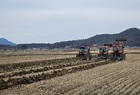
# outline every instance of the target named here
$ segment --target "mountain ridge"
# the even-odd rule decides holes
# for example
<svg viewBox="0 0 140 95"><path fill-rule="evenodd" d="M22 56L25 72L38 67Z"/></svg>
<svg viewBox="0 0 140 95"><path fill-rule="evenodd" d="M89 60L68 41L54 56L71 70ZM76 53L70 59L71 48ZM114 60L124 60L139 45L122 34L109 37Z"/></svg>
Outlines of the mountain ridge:
<svg viewBox="0 0 140 95"><path fill-rule="evenodd" d="M16 44L4 38L0 38L0 45L7 45L12 46L16 46Z"/></svg>
<svg viewBox="0 0 140 95"><path fill-rule="evenodd" d="M95 44L99 45L97 46L102 45L106 43L114 43L116 38L127 38L128 40L129 41L125 42L125 45L130 46L139 46L140 48L140 29L136 28L131 28L127 29L119 33L113 34L102 34L93 36L86 39L76 40L66 41L58 42L51 44L40 43L24 44L18 44L17 46L20 48L46 48L50 49L59 48L63 48L67 47L74 48L78 48L80 46L88 44ZM16 46L16 44L4 38L0 38L0 45L3 45Z"/></svg>
<svg viewBox="0 0 140 95"><path fill-rule="evenodd" d="M67 41L58 42L51 44L34 44L36 43L32 44L20 44L18 46L22 47L22 45L24 45L24 48L26 45L26 48L40 48L38 47L51 49L58 48L63 48L67 47L74 48L78 48L80 46L88 44L93 44L102 45L106 43L114 43L115 41L115 39L120 38L127 38L128 40L129 41L125 42L125 45L130 46L139 46L140 48L140 29L136 28L130 28L126 30L119 33L113 34L105 34L97 35L90 37L86 39L77 40Z"/></svg>

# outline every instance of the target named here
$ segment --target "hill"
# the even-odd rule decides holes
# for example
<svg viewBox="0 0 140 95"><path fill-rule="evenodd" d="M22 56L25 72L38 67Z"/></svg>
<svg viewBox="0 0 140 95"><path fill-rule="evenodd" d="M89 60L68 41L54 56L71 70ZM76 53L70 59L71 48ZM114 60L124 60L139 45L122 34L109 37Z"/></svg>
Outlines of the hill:
<svg viewBox="0 0 140 95"><path fill-rule="evenodd" d="M2 38L0 38L0 45L7 45L12 46L16 46L16 44L12 42L7 40L8 39Z"/></svg>
<svg viewBox="0 0 140 95"><path fill-rule="evenodd" d="M116 38L127 38L128 40L125 44L128 46L140 46L140 29L136 28L131 28L129 29L128 29L117 34L106 34L96 35L87 39L77 40L67 41L59 42L52 44L23 44L17 45L21 48L47 48L51 49L56 48L63 48L67 47L67 46L72 48L76 48L82 45L89 44L93 44L102 45L106 43L114 43Z"/></svg>
<svg viewBox="0 0 140 95"><path fill-rule="evenodd" d="M81 45L89 44L93 44L93 43L98 45L102 45L106 43L114 43L116 38L127 38L128 40L125 44L129 46L140 46L140 29L136 28L132 28L128 29L124 31L120 32L122 33L114 34L106 34L96 35L87 39L79 40L69 41L54 43L53 45L57 47L63 47L68 46L73 47L77 47Z"/></svg>
<svg viewBox="0 0 140 95"><path fill-rule="evenodd" d="M93 43L97 43L99 45L106 43L114 43L114 39L119 38L127 38L128 40L125 44L129 46L140 46L140 29L136 28L131 28L129 29L128 29L120 33L116 34L107 34L97 35L93 37L86 39L86 42Z"/></svg>

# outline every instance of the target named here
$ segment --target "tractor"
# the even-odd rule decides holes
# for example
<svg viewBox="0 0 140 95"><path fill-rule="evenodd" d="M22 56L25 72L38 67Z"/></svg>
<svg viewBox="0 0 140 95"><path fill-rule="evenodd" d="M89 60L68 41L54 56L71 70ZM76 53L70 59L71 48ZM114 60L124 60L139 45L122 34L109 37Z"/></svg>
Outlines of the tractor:
<svg viewBox="0 0 140 95"><path fill-rule="evenodd" d="M76 56L78 59L87 60L91 60L92 56L90 52L90 47L92 46L86 45L85 46L81 46L79 47L79 51L76 55Z"/></svg>
<svg viewBox="0 0 140 95"><path fill-rule="evenodd" d="M111 44L104 44L104 45L99 47L99 50L97 58L99 60L107 60L109 55L109 48L113 45Z"/></svg>
<svg viewBox="0 0 140 95"><path fill-rule="evenodd" d="M124 52L124 42L128 40L126 39L116 39L115 41L119 42L112 45L112 50L110 58L112 60L125 60L126 56L126 54Z"/></svg>

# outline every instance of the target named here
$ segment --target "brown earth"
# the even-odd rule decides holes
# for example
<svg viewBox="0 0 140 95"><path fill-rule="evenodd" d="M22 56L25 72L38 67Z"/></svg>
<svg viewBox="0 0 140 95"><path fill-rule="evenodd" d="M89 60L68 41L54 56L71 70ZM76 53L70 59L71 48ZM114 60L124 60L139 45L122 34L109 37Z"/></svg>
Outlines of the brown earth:
<svg viewBox="0 0 140 95"><path fill-rule="evenodd" d="M62 59L50 61L45 60L31 63L30 64L26 63L19 63L21 64L25 64L21 66L17 62L15 67L8 64L5 66L12 66L9 68L14 68L12 69L1 69L0 77L4 80L0 82L6 85L1 85L3 86L7 86L2 90L1 88L0 95L139 95L140 91L140 54L137 54L138 50L131 50L131 52L127 50L127 56L126 60L103 65L104 62L84 61L80 61L73 58L69 59ZM18 82L20 84L17 84L17 79L19 79ZM21 81L23 82L19 82L19 80ZM0 67L4 68L3 66Z"/></svg>
<svg viewBox="0 0 140 95"><path fill-rule="evenodd" d="M67 58L71 57L75 57L75 51L74 53L72 52L68 52L60 50L56 51L58 50L25 50L27 51L22 51L12 52L8 51L10 52L0 52L0 64L5 64L14 63L23 62L36 61L45 60L56 59Z"/></svg>

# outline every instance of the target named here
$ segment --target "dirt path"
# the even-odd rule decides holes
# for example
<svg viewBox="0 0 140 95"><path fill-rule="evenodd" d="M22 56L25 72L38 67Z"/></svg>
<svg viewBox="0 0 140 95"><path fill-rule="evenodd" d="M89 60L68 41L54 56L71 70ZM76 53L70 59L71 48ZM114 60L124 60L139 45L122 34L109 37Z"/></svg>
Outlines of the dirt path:
<svg viewBox="0 0 140 95"><path fill-rule="evenodd" d="M47 80L40 81L35 83L24 85L19 85L5 90L1 90L0 93L0 95L139 95L140 93L140 59L139 54L128 54L127 57L128 58L124 61L117 62L101 66L87 70L82 71L70 74L65 75L63 76L57 77Z"/></svg>

